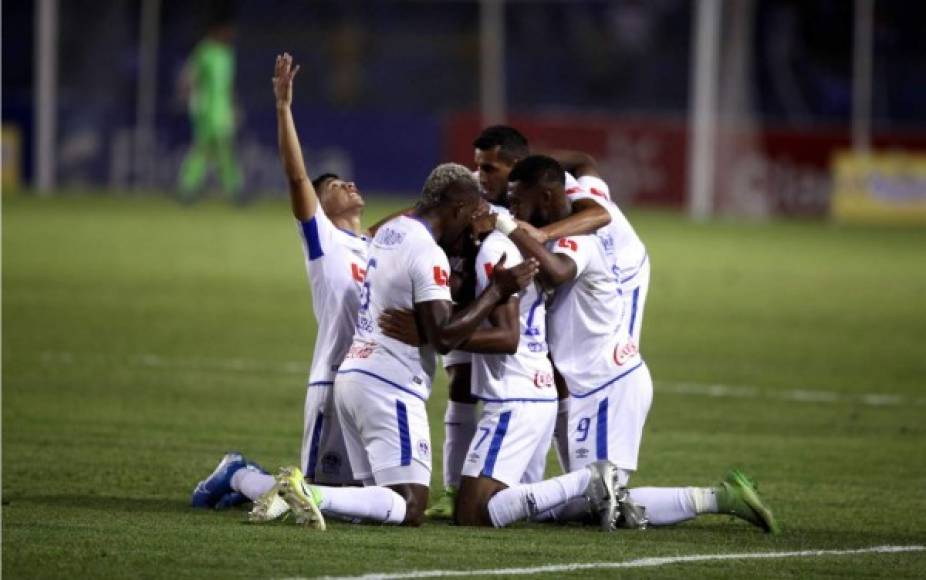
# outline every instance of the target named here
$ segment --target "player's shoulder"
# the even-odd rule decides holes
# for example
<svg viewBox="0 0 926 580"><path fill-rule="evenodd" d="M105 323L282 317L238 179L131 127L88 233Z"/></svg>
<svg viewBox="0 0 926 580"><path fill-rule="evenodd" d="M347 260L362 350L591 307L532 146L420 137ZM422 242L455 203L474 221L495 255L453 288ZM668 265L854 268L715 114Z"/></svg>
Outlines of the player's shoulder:
<svg viewBox="0 0 926 580"><path fill-rule="evenodd" d="M480 246L479 255L499 255L504 252L507 253L509 258L516 258L520 259L521 255L516 245L511 241L509 237L498 231L493 231L483 240Z"/></svg>

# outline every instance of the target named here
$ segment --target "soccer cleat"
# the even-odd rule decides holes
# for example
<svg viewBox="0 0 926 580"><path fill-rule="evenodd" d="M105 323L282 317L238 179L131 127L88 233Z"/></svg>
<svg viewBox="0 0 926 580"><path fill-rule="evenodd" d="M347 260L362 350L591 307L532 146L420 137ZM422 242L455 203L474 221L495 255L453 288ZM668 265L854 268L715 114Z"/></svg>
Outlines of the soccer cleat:
<svg viewBox="0 0 926 580"><path fill-rule="evenodd" d="M247 466L247 460L238 452L228 452L223 457L213 472L205 479L199 482L193 492L191 500L192 507L201 508L214 508L221 499L226 495L233 492L231 488L231 476L238 470Z"/></svg>
<svg viewBox="0 0 926 580"><path fill-rule="evenodd" d="M623 487L619 487L615 484L617 491L618 506L617 518L615 523L615 527L626 529L646 529L649 523L646 514L646 510L645 506L633 502L627 489Z"/></svg>
<svg viewBox="0 0 926 580"><path fill-rule="evenodd" d="M234 491L223 496L215 505L215 509L224 509L236 506L248 502L248 498L241 493Z"/></svg>
<svg viewBox="0 0 926 580"><path fill-rule="evenodd" d="M607 532L614 531L618 515L619 504L616 492L615 482L617 475L615 465L608 461L598 461L585 467L591 472L591 477L584 494L589 503L590 511L598 518L601 529Z"/></svg>
<svg viewBox="0 0 926 580"><path fill-rule="evenodd" d="M254 501L252 509L247 516L252 523L266 523L280 518L284 519L289 515L290 509L289 505L280 493L280 486L277 482L270 490Z"/></svg>
<svg viewBox="0 0 926 580"><path fill-rule="evenodd" d="M764 503L759 494L757 485L742 472L738 470L729 471L717 487L717 497L718 512L730 514L745 520L771 534L776 534L780 532L780 527L771 511Z"/></svg>
<svg viewBox="0 0 926 580"><path fill-rule="evenodd" d="M454 515L454 509L457 492L455 488L447 486L444 490L443 495L430 507L424 511L425 516L432 519L453 519Z"/></svg>
<svg viewBox="0 0 926 580"><path fill-rule="evenodd" d="M288 467L282 469L277 478L277 485L279 489L279 493L288 505L294 516L296 523L303 524L321 531L326 529L325 520L318 506L322 499L320 491L314 486L307 484L301 471L298 467Z"/></svg>

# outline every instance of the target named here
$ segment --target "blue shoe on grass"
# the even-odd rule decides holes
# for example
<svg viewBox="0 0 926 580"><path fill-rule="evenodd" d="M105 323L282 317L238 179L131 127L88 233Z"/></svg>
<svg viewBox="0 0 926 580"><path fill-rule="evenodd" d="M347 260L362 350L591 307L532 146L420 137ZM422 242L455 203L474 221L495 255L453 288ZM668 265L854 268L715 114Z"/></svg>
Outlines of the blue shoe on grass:
<svg viewBox="0 0 926 580"><path fill-rule="evenodd" d="M230 452L225 454L213 472L205 479L199 482L193 492L191 499L191 506L197 508L222 508L244 502L248 499L231 489L231 480L234 473L243 468L253 469L262 473L266 473L258 464L248 461L240 452Z"/></svg>

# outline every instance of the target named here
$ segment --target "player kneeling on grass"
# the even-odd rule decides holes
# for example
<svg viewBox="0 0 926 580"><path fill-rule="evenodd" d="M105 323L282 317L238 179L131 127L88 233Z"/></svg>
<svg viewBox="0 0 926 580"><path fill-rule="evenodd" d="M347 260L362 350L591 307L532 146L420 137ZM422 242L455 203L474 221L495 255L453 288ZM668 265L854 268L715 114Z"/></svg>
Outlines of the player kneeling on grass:
<svg viewBox="0 0 926 580"><path fill-rule="evenodd" d="M323 514L351 520L420 526L428 499L431 465L429 426L425 405L436 365L436 351L446 352L463 344L498 305L527 285L536 273L536 263L528 260L508 270L500 259L491 283L469 306L454 314L449 286L449 267L445 250L455 245L468 229L480 203L478 185L466 167L445 163L434 170L426 181L419 204L410 215L397 217L380 227L371 245L354 341L338 372L334 387L335 406L340 417L354 477L368 486L363 488L337 488L307 484L298 468L285 468L278 477L278 486L268 494L282 497L300 521L323 527ZM378 319L388 309L414 310L418 329L428 344L422 347L409 346L382 333Z"/></svg>
<svg viewBox="0 0 926 580"><path fill-rule="evenodd" d="M532 282L520 293L497 305L480 329L457 348L472 353L472 397L483 402L483 409L463 467L460 489L456 496L455 519L459 524L503 527L516 521L533 518L539 514L577 499L587 504L605 530L613 529L617 507L615 466L607 461L596 462L577 471L545 481L521 485L526 470L538 455L546 455L557 415L558 401L551 363L547 355L544 300L541 288ZM513 264L523 261L519 250L505 235L495 231L483 240L476 258L476 293L489 289L496 272L495 265L505 260ZM409 313L386 311L381 324L387 336L412 344L406 331Z"/></svg>
<svg viewBox="0 0 926 580"><path fill-rule="evenodd" d="M616 259L618 235L608 225L593 235L565 237L543 246L513 219L496 216L496 228L510 237L523 254L539 261L541 271L537 281L556 291L549 305L549 343L552 357L569 390L567 470L574 470L597 461L610 460L617 466L615 486L624 487L636 469L643 428L652 400L652 378L633 338L632 321L621 295L621 271ZM620 490L622 518L617 524L633 527L673 524L706 513L730 513L773 533L778 527L770 511L763 503L754 484L740 472L734 470L715 488L645 488ZM510 212L518 219L540 228L570 214L562 166L552 158L533 155L520 161L511 172ZM546 514L551 520L570 520L588 518L587 504L575 501Z"/></svg>

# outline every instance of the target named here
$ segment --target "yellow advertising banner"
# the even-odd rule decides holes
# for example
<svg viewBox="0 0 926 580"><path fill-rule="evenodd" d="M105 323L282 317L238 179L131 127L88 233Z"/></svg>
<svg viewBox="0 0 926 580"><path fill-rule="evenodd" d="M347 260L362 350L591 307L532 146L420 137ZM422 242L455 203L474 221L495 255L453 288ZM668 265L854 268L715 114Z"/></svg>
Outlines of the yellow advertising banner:
<svg viewBox="0 0 926 580"><path fill-rule="evenodd" d="M861 155L845 151L835 154L832 161L833 187L831 215L836 221L850 223L926 224L926 153L904 152L883 152Z"/></svg>

